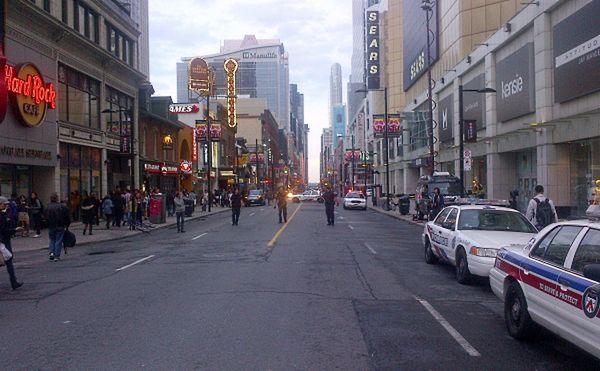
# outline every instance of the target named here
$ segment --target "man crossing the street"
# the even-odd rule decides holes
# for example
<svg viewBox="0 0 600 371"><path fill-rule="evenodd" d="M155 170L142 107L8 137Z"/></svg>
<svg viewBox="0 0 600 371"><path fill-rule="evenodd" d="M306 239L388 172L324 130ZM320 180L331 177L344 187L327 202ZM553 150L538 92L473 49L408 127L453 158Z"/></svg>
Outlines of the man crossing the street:
<svg viewBox="0 0 600 371"><path fill-rule="evenodd" d="M236 226L237 225L238 225L240 213L241 211L242 202L242 198L240 192L238 188L236 188L231 196L230 201L231 208L232 210L232 225Z"/></svg>
<svg viewBox="0 0 600 371"><path fill-rule="evenodd" d="M278 216L279 214L279 223L282 223L282 216L283 218L283 222L287 223L287 194L284 189L284 187L280 187L277 193L276 200L277 198L277 204L279 211Z"/></svg>
<svg viewBox="0 0 600 371"><path fill-rule="evenodd" d="M63 240L65 229L69 226L71 221L69 210L66 205L59 203L59 198L56 193L51 195L50 199L50 203L45 210L45 216L48 224L50 261L58 261L63 247Z"/></svg>
<svg viewBox="0 0 600 371"><path fill-rule="evenodd" d="M336 197L335 193L331 190L331 187L326 187L326 191L324 192L322 196L324 200L326 214L327 220L327 225L329 225L333 226L334 224L334 207L336 203Z"/></svg>

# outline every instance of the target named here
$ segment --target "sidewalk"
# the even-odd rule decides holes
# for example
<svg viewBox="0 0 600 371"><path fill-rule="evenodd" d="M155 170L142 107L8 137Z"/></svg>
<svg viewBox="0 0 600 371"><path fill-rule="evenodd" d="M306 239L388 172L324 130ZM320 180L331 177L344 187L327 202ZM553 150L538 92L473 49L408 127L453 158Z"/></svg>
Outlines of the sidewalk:
<svg viewBox="0 0 600 371"><path fill-rule="evenodd" d="M379 213L384 214L389 216L400 220L404 222L416 225L423 226L428 221L424 220L413 220L413 215L411 214L406 215L402 215L397 211L386 211L382 209L382 208L378 206L374 206L370 205L368 208Z"/></svg>
<svg viewBox="0 0 600 371"><path fill-rule="evenodd" d="M107 241L122 239L144 233L139 230L135 230L129 231L128 226L112 227L107 230L105 224L102 219L99 226L93 225L93 235L83 235L83 224L79 222L72 223L69 230L73 232L77 239L77 246ZM43 230L39 238L33 238L35 231L30 230L29 237L21 237L18 235L12 239L12 247L15 252L42 250L48 249L49 242L47 229ZM203 212L197 211L190 217L185 218L186 223L200 218L229 211L229 208L213 207L211 212ZM152 228L149 233L176 225L176 217L168 217L166 223L160 224L154 224L155 228Z"/></svg>

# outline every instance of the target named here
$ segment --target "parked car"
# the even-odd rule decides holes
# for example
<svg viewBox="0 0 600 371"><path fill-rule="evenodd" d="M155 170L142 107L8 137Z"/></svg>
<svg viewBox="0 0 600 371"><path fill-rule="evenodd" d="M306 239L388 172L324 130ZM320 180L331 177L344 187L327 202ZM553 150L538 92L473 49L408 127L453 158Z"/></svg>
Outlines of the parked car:
<svg viewBox="0 0 600 371"><path fill-rule="evenodd" d="M250 190L244 201L246 206L259 205L264 206L266 202L263 191L259 189L254 189L256 190Z"/></svg>
<svg viewBox="0 0 600 371"><path fill-rule="evenodd" d="M513 337L519 339L527 338L533 334L536 326L541 326L573 343L596 357L600 357L600 222L583 220L563 222L552 224L541 231L525 245L505 247L499 251L489 276L491 289L504 303L504 317L508 333Z"/></svg>
<svg viewBox="0 0 600 371"><path fill-rule="evenodd" d="M502 246L527 243L537 232L536 228L520 213L516 210L500 206L492 206L492 201L480 200L487 205L454 205L444 208L433 221L428 222L425 226L423 235L424 255L426 264L436 264L439 260L456 266L456 278L459 283L466 284L475 276L487 277L494 264L497 252Z"/></svg>
<svg viewBox="0 0 600 371"><path fill-rule="evenodd" d="M343 200L343 209L359 209L366 210L367 208L366 199L363 193L359 192L348 192Z"/></svg>

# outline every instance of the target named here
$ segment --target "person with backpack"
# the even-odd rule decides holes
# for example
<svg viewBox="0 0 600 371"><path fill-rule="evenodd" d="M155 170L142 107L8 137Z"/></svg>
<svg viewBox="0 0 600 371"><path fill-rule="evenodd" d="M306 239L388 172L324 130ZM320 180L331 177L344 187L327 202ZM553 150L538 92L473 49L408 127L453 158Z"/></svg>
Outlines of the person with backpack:
<svg viewBox="0 0 600 371"><path fill-rule="evenodd" d="M110 229L110 226L112 218L113 210L113 206L112 199L110 194L107 194L102 201L101 207L106 223L106 229Z"/></svg>
<svg viewBox="0 0 600 371"><path fill-rule="evenodd" d="M538 184L535 188L536 196L530 200L525 217L535 226L540 230L549 225L558 221L556 210L552 200L544 196L544 187Z"/></svg>

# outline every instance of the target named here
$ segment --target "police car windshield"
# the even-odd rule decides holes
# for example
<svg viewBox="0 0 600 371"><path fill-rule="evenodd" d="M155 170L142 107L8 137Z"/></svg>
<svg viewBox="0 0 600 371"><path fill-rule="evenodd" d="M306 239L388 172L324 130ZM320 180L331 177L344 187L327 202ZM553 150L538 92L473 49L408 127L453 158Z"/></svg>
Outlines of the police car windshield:
<svg viewBox="0 0 600 371"><path fill-rule="evenodd" d="M500 231L531 233L537 233L536 229L530 224L522 214L515 212L501 210L485 209L479 209L477 210L464 210L460 213L458 225L458 230L477 230Z"/></svg>
<svg viewBox="0 0 600 371"><path fill-rule="evenodd" d="M456 182L451 182L447 181L445 182L430 182L428 185L428 190L430 194L432 194L434 189L436 188L436 187L440 189L440 193L443 195L459 195L460 193L460 184Z"/></svg>

